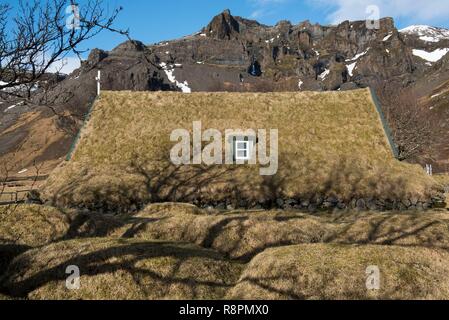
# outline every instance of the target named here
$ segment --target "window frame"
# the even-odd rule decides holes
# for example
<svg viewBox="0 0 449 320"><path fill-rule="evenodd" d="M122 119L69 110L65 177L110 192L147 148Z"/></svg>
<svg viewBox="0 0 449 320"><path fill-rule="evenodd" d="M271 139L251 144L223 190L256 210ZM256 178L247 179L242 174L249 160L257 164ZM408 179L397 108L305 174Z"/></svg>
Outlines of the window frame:
<svg viewBox="0 0 449 320"><path fill-rule="evenodd" d="M234 142L235 146L234 147L234 157L236 161L247 161L251 160L252 151L251 146L251 141L249 141L248 137L245 137L245 140L240 139L242 138L237 138ZM247 156L241 156L240 157L239 152L245 152L243 153ZM241 148L242 143L244 146L244 148Z"/></svg>

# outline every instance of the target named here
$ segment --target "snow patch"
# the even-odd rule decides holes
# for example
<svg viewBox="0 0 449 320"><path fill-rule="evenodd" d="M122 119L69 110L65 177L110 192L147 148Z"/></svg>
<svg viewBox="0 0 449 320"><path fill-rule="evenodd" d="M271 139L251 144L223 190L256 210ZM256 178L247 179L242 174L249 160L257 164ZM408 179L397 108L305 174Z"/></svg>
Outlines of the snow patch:
<svg viewBox="0 0 449 320"><path fill-rule="evenodd" d="M429 62L433 62L433 63L438 61L443 57L449 52L449 48L441 48L435 50L431 52L425 51L426 50L413 49L413 55L417 56Z"/></svg>
<svg viewBox="0 0 449 320"><path fill-rule="evenodd" d="M348 73L352 78L353 74L353 73L356 67L357 61L358 59L367 54L370 49L369 47L367 50L361 53L356 54L353 58L349 59L346 59L346 62L352 62L348 65L347 66Z"/></svg>
<svg viewBox="0 0 449 320"><path fill-rule="evenodd" d="M431 96L431 99L433 99L437 97L442 95L444 93L437 93L439 94L435 94Z"/></svg>
<svg viewBox="0 0 449 320"><path fill-rule="evenodd" d="M184 93L191 93L191 89L187 81L181 82L177 81L174 74L174 65L168 66L165 62L161 62L160 65L166 74L169 81L177 86Z"/></svg>
<svg viewBox="0 0 449 320"><path fill-rule="evenodd" d="M24 169L20 171L19 170L18 174L22 174L28 171L28 169Z"/></svg>
<svg viewBox="0 0 449 320"><path fill-rule="evenodd" d="M3 88L2 91L7 92L24 91L28 91L28 88L31 92L35 92L39 87L39 83L37 82L33 84L27 84L29 85L24 84L20 84L15 86ZM9 84L8 82L0 81L0 86L4 86Z"/></svg>
<svg viewBox="0 0 449 320"><path fill-rule="evenodd" d="M427 42L438 42L445 39L449 39L449 31L448 29L433 27L426 25L413 25L403 29L399 32L406 34L417 35L420 40Z"/></svg>
<svg viewBox="0 0 449 320"><path fill-rule="evenodd" d="M348 73L351 77L353 76L353 72L356 66L357 62L357 61L350 64L347 66L348 72Z"/></svg>
<svg viewBox="0 0 449 320"><path fill-rule="evenodd" d="M346 62L351 62L357 60L363 56L367 54L370 49L369 47L367 50L361 53L357 54L352 58L350 59L346 59Z"/></svg>
<svg viewBox="0 0 449 320"><path fill-rule="evenodd" d="M24 102L20 102L14 105L9 106L9 107L4 110L5 113L10 110L14 108L22 105L23 103Z"/></svg>
<svg viewBox="0 0 449 320"><path fill-rule="evenodd" d="M384 42L389 40L391 38L392 34L393 33L389 33L388 35L383 38L383 40Z"/></svg>
<svg viewBox="0 0 449 320"><path fill-rule="evenodd" d="M300 91L304 82L300 79L299 78L298 87Z"/></svg>
<svg viewBox="0 0 449 320"><path fill-rule="evenodd" d="M330 71L331 70L327 69L324 71L318 76L322 81L326 79L326 78L330 73Z"/></svg>

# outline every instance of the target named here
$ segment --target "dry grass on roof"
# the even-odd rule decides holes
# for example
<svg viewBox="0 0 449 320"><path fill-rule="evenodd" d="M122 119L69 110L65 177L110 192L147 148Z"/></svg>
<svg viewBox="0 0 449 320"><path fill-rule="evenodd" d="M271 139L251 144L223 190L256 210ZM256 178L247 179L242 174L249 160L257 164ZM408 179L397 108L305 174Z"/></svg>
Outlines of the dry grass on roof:
<svg viewBox="0 0 449 320"><path fill-rule="evenodd" d="M242 198L257 201L283 197L307 198L317 194L332 195L348 202L354 198L402 199L410 198L429 199L440 186L423 172L421 166L402 163L394 158L368 90L356 90L343 92L266 93L196 93L188 95L168 92L105 92L96 103L91 119L82 134L71 161L55 171L46 184L44 196L64 205L78 205L84 202L103 201L108 206L136 200L146 201L179 201L188 202L200 198L205 201ZM202 120L203 129L214 128L219 130L243 128L279 129L279 169L276 175L266 178L259 174L259 166L190 166L174 167L169 160L169 152L174 143L169 141L171 131L178 128L192 129L192 122Z"/></svg>

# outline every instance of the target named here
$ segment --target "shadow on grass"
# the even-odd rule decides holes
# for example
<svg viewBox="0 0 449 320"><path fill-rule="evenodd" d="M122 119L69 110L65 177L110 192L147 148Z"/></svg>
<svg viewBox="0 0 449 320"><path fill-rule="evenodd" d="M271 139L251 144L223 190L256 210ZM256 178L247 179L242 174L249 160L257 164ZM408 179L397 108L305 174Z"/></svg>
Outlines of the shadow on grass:
<svg viewBox="0 0 449 320"><path fill-rule="evenodd" d="M67 277L65 273L65 268L70 265L75 265L80 268L82 276L93 276L113 273L117 271L125 271L133 277L136 286L143 291L152 290L151 284L148 286L142 285L142 281L157 281L169 287L173 285L180 284L189 288L190 294L189 298L197 299L196 286L205 286L212 289L217 288L226 289L234 285L221 279L213 280L205 280L200 276L186 276L182 274L181 267L187 260L194 258L204 258L217 261L226 261L219 255L209 250L191 248L175 243L131 243L127 245L126 241L123 245L106 248L87 253L83 253L65 260L53 267L42 270L33 270L32 275L12 282L7 279L3 281L2 292L13 297L22 298L27 296L27 294L53 281L65 281ZM152 271L150 267L144 268L140 262L148 259L167 258L175 259L175 263L166 267L163 272ZM22 256L20 260L10 266L14 271L27 270L33 266L33 262L28 260L26 256ZM195 275L195 270L190 270L191 274ZM111 281L115 281L112 274Z"/></svg>

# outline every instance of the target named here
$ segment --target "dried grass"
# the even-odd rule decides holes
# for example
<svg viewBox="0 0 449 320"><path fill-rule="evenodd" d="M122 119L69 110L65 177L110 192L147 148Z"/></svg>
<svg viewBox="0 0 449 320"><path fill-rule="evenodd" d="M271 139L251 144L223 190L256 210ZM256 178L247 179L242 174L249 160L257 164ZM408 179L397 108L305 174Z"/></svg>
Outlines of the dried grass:
<svg viewBox="0 0 449 320"><path fill-rule="evenodd" d="M316 93L196 93L189 95L165 92L105 92L97 102L91 119L83 133L72 160L55 171L47 182L44 192L46 198L65 206L87 206L98 203L111 208L119 207L128 208L132 202L143 203L161 201L191 202L196 199L206 202L243 199L256 202L279 197L291 197L308 198L318 194L335 196L349 202L353 198L399 199L412 198L427 200L441 188L433 179L425 175L421 167L399 162L393 156L368 90ZM192 129L192 122L202 120L203 129L214 128L219 130L243 128L279 129L279 171L274 177L262 177L259 173L259 166L190 166L174 167L169 162L169 151L174 144L169 139L171 131L178 128Z"/></svg>
<svg viewBox="0 0 449 320"><path fill-rule="evenodd" d="M228 293L227 298L234 299L330 299L335 300L352 299L449 299L449 255L447 251L415 247L408 248L393 246L314 244L301 245L276 248L267 250L255 257L249 264L243 273L237 285ZM380 290L368 290L366 286L367 276L366 271L369 266L377 266L380 271Z"/></svg>
<svg viewBox="0 0 449 320"><path fill-rule="evenodd" d="M129 300L142 299L220 299L237 280L242 265L226 261L217 253L188 244L168 242L146 242L135 240L97 238L61 242L26 252L12 262L3 279L4 286L12 296L34 299L114 299L125 299ZM68 265L75 265L80 268L80 290L70 290L66 288L65 281L68 276L65 271Z"/></svg>

